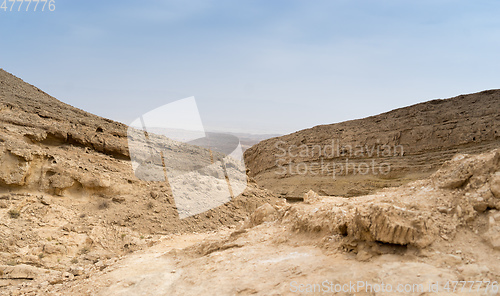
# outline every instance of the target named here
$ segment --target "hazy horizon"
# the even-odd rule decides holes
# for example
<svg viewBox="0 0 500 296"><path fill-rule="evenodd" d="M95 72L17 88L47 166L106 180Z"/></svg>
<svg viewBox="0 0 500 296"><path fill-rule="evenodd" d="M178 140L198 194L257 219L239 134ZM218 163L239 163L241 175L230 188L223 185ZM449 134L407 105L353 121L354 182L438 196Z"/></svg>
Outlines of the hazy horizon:
<svg viewBox="0 0 500 296"><path fill-rule="evenodd" d="M362 118L426 101L499 88L496 70L500 60L500 20L498 16L500 1L448 1L443 0L410 2L390 1L319 1L315 2L287 1L194 1L190 2L160 1L139 3L128 1L55 2L55 11L0 11L1 40L0 53L0 67L66 103L94 114L128 124L142 114L166 104L192 96L196 98L203 124L207 130L259 134L286 134L315 126Z"/></svg>

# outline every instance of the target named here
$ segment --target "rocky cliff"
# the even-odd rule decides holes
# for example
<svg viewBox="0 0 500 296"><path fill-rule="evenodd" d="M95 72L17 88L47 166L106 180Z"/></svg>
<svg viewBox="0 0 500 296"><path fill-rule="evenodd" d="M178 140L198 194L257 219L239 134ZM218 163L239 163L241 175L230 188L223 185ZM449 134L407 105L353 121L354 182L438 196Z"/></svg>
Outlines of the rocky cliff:
<svg viewBox="0 0 500 296"><path fill-rule="evenodd" d="M132 168L127 143L127 126L83 111L63 103L45 93L39 89L0 69L0 218L0 287L19 281L29 280L37 274L49 274L53 283L78 275L81 268L101 262L155 243L160 235L193 231L201 232L215 229L223 225L231 225L241 221L258 206L274 198L272 194L260 189L254 184L249 184L245 191L228 202L212 209L180 220L178 209L168 182L145 181L137 178ZM206 152L204 148L193 147L182 156L182 151L177 153L179 161Z"/></svg>
<svg viewBox="0 0 500 296"><path fill-rule="evenodd" d="M322 195L336 195L353 196L365 194L383 187L395 186L430 175L445 161L450 159L457 153L476 153L485 151L500 146L500 90L490 90L443 100L434 100L362 119L327 125L318 126L283 136L262 141L245 152L245 160L251 176L261 185L276 192L289 197L300 197L311 188Z"/></svg>

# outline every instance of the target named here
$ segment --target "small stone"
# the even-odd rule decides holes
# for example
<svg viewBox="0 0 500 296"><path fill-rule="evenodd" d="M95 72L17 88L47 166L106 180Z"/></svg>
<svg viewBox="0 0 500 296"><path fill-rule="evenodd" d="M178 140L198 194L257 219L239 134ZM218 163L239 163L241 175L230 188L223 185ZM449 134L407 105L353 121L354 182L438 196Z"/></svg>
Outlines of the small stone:
<svg viewBox="0 0 500 296"><path fill-rule="evenodd" d="M7 279L27 279L31 280L36 278L39 276L41 269L29 265L23 264L19 264L21 265L9 266L0 266L0 271L2 271L2 278Z"/></svg>
<svg viewBox="0 0 500 296"><path fill-rule="evenodd" d="M49 281L43 281L45 282L41 282L39 285L40 289L41 288L45 287L49 285Z"/></svg>
<svg viewBox="0 0 500 296"><path fill-rule="evenodd" d="M49 243L45 243L42 248L44 253L49 254L65 254L66 252L66 248L64 245L58 244Z"/></svg>
<svg viewBox="0 0 500 296"><path fill-rule="evenodd" d="M276 220L277 218L277 213L276 209L268 203L266 203L261 206L255 210L255 212L251 215L250 220L252 225L255 226L259 225L265 222L271 222Z"/></svg>
<svg viewBox="0 0 500 296"><path fill-rule="evenodd" d="M116 203L123 203L125 200L125 198L121 196L116 196L112 198L112 201Z"/></svg>
<svg viewBox="0 0 500 296"><path fill-rule="evenodd" d="M450 209L445 207L439 207L437 208L440 213L447 214L450 212Z"/></svg>
<svg viewBox="0 0 500 296"><path fill-rule="evenodd" d="M478 212L482 213L486 211L488 207L488 204L484 202L480 202L478 203L473 206L474 210L476 210Z"/></svg>
<svg viewBox="0 0 500 296"><path fill-rule="evenodd" d="M79 276L83 274L84 270L83 268L78 266L79 267L70 267L68 271L70 273L75 276Z"/></svg>
<svg viewBox="0 0 500 296"><path fill-rule="evenodd" d="M367 261L374 256L368 252L364 250L359 250L356 256L356 260L361 261Z"/></svg>
<svg viewBox="0 0 500 296"><path fill-rule="evenodd" d="M61 284L63 282L63 278L65 278L63 274L63 277L59 278L57 278L49 280L49 284L52 285Z"/></svg>
<svg viewBox="0 0 500 296"><path fill-rule="evenodd" d="M451 254L447 254L442 257L443 262L448 265L456 265L462 263L462 258L456 255Z"/></svg>
<svg viewBox="0 0 500 296"><path fill-rule="evenodd" d="M320 200L320 198L318 194L312 190L309 190L305 195L304 193L303 199L305 203L311 204Z"/></svg>
<svg viewBox="0 0 500 296"><path fill-rule="evenodd" d="M101 271L108 267L109 266L102 261L99 261L94 265Z"/></svg>
<svg viewBox="0 0 500 296"><path fill-rule="evenodd" d="M500 172L496 172L492 177L490 181L490 189L492 193L496 198L500 198Z"/></svg>
<svg viewBox="0 0 500 296"><path fill-rule="evenodd" d="M39 197L40 202L44 205L50 205L50 200L47 196L43 196L43 195Z"/></svg>
<svg viewBox="0 0 500 296"><path fill-rule="evenodd" d="M68 272L64 272L62 275L63 278L66 279L72 280L74 277L74 275Z"/></svg>

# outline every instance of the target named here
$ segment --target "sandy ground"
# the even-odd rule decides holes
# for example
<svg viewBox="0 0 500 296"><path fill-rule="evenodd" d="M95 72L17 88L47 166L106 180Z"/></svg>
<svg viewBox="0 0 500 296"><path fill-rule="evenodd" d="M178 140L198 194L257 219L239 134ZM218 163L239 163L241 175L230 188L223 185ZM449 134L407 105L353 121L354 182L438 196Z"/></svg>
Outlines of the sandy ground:
<svg viewBox="0 0 500 296"><path fill-rule="evenodd" d="M379 246L381 254L374 256L337 251L339 241L334 237L320 238L316 235L296 233L275 222L268 222L243 232L226 229L213 234L191 234L165 238L154 247L124 257L102 271L94 274L88 278L49 287L42 295L334 295L371 295L449 295L444 288L447 282L465 280L463 273L458 272L457 265L462 263L461 253L482 247L474 240L468 240L470 233L457 236L457 246L451 248L456 250L447 255L435 250L421 250L397 246ZM471 265L471 270L466 272L476 280L492 280L491 274L482 274L485 278L477 279L479 266ZM467 295L496 295L491 289L489 294L484 290L468 292L467 285ZM500 262L500 253L496 252L496 258L483 258ZM218 246L215 251L206 246ZM458 250L458 246L463 247L463 251Z"/></svg>
<svg viewBox="0 0 500 296"><path fill-rule="evenodd" d="M44 280L42 276L3 290L10 295L438 295L498 295L500 276L500 164L500 151L495 150L478 156L457 155L430 178L395 188L387 188L375 194L353 198L320 196L311 191L304 196L304 202L290 204L282 200L261 205L246 219L238 224L209 232L165 235L152 241L149 247L106 260L97 259L90 267L55 280Z"/></svg>

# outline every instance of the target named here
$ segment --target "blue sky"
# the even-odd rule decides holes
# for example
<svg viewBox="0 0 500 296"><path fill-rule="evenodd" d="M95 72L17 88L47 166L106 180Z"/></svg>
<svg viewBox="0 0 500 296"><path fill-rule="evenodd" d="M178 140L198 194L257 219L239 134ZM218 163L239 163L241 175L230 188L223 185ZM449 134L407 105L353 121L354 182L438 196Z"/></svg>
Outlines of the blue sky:
<svg viewBox="0 0 500 296"><path fill-rule="evenodd" d="M259 133L288 133L320 124L327 124L374 115L397 108L437 98L445 98L499 87L500 48L500 1L421 0L417 1L334 1L256 0L252 1L81 1L55 0L56 8L53 12L0 11L0 67L37 86L64 102L93 113L129 124L138 116L161 105L195 95L204 125L209 129Z"/></svg>

